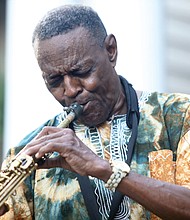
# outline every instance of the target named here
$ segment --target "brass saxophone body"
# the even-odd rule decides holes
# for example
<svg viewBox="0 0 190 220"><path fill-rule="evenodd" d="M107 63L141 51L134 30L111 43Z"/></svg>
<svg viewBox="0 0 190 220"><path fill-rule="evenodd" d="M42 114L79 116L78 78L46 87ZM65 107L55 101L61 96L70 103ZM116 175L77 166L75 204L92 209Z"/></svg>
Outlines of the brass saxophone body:
<svg viewBox="0 0 190 220"><path fill-rule="evenodd" d="M49 158L50 157L52 153L48 153L38 160L37 160L31 156L24 154L17 154L9 164L6 169L0 170L0 207L3 205L10 195L12 195L16 189L33 171L37 169L38 165L39 165L45 162L45 160ZM71 122L78 117L82 113L83 107L77 103L73 103L67 110L68 111L68 115L67 116L57 127L64 128L68 127Z"/></svg>

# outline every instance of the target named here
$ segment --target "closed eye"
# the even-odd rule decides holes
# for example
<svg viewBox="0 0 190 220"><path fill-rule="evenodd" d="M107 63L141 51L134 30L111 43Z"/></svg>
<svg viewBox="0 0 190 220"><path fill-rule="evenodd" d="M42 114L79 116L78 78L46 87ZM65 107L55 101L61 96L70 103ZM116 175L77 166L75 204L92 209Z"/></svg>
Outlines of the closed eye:
<svg viewBox="0 0 190 220"><path fill-rule="evenodd" d="M57 76L52 76L47 79L46 82L48 83L46 83L49 87L53 88L54 87L58 87L63 80L64 76L62 75L55 75Z"/></svg>
<svg viewBox="0 0 190 220"><path fill-rule="evenodd" d="M88 76L90 76L88 75L92 73L92 67L86 70L82 70L72 71L71 74L72 76L77 77L84 78Z"/></svg>

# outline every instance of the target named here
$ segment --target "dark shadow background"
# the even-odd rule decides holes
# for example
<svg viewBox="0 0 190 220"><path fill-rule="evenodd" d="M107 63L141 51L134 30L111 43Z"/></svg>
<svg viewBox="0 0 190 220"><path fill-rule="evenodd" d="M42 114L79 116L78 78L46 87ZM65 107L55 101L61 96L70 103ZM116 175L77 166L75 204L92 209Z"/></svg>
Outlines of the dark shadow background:
<svg viewBox="0 0 190 220"><path fill-rule="evenodd" d="M6 8L6 0L0 0L0 163L2 163L2 159L3 141L3 125L4 119L3 121L4 105L4 86L5 68L5 26Z"/></svg>

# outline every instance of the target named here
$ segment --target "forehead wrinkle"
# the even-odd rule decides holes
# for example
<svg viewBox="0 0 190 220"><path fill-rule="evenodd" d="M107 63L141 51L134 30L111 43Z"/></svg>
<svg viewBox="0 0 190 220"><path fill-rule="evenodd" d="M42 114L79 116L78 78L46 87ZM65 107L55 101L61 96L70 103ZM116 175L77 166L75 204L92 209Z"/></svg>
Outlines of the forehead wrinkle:
<svg viewBox="0 0 190 220"><path fill-rule="evenodd" d="M96 58L91 58L91 52L89 56L89 50L95 49L94 48L94 44L90 46L91 47L87 49L87 48L83 46L87 44L80 40L83 40L81 39L78 41L67 35L65 36L64 34L64 38L56 37L50 40L41 42L43 47L42 51L43 55L39 61L41 60L42 61L41 65L43 70L44 71L48 73L54 72L55 74L60 73L66 73L74 71L81 70L87 68L91 65L92 66L96 62ZM57 39L61 39L61 46L57 47ZM46 48L46 42L50 43L51 47ZM76 44L76 41L81 43ZM68 45L65 43L68 41ZM68 40L69 38L70 40L69 42Z"/></svg>
<svg viewBox="0 0 190 220"><path fill-rule="evenodd" d="M69 59L68 57L68 60L69 62L66 61L67 59L64 59L64 64L59 67L57 67L58 71L61 72L70 73L68 72L73 72L77 71L82 70L91 65L93 65L93 60L89 57L81 60L80 58L76 59Z"/></svg>

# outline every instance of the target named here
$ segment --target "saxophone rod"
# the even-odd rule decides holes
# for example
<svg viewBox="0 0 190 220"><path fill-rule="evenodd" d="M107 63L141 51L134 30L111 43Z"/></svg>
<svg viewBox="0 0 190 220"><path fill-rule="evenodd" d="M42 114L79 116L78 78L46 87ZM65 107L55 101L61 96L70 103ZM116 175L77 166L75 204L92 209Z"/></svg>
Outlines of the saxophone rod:
<svg viewBox="0 0 190 220"><path fill-rule="evenodd" d="M74 103L67 109L70 111L66 118L56 127L63 128L69 127L68 126L73 120L78 118L79 117L83 110L83 106L78 104L79 103Z"/></svg>

